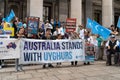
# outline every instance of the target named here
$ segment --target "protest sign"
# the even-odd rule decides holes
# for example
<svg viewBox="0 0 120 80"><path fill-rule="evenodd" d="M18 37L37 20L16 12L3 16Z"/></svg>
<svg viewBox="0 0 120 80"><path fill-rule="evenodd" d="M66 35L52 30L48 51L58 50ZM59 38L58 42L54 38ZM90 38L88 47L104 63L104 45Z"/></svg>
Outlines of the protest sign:
<svg viewBox="0 0 120 80"><path fill-rule="evenodd" d="M14 36L14 28L10 27L6 27L8 28L4 28L4 34L12 36Z"/></svg>
<svg viewBox="0 0 120 80"><path fill-rule="evenodd" d="M63 62L78 61L83 61L85 60L84 49L84 41L80 40L53 40L55 41L51 40L46 40L48 41L42 40L36 40L26 39L22 39L21 48L21 52L20 63L23 64L39 63L50 63Z"/></svg>
<svg viewBox="0 0 120 80"><path fill-rule="evenodd" d="M20 40L14 39L0 39L0 59L10 59L19 58L20 56Z"/></svg>
<svg viewBox="0 0 120 80"><path fill-rule="evenodd" d="M93 44L85 43L85 62L94 62L95 57L94 53L95 55L95 49L93 48L95 48Z"/></svg>
<svg viewBox="0 0 120 80"><path fill-rule="evenodd" d="M27 30L28 34L37 34L38 33L39 21L39 17L28 17L27 20L27 24L28 32Z"/></svg>
<svg viewBox="0 0 120 80"><path fill-rule="evenodd" d="M74 32L76 29L76 18L67 18L66 21L66 32Z"/></svg>

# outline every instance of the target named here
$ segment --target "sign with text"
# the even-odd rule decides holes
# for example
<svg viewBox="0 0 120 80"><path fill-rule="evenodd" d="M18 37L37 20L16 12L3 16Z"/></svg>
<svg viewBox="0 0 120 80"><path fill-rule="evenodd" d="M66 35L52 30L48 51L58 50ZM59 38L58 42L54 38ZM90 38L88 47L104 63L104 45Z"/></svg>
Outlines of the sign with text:
<svg viewBox="0 0 120 80"><path fill-rule="evenodd" d="M66 21L66 32L74 32L76 29L76 18L67 18Z"/></svg>
<svg viewBox="0 0 120 80"><path fill-rule="evenodd" d="M10 27L6 27L8 28L4 28L4 34L12 36L14 36L14 28Z"/></svg>
<svg viewBox="0 0 120 80"><path fill-rule="evenodd" d="M28 32L27 30L28 34L37 34L38 33L39 21L39 17L29 17L27 18L27 22Z"/></svg>
<svg viewBox="0 0 120 80"><path fill-rule="evenodd" d="M47 40L48 41L42 40L34 40L26 39L22 39L21 53L20 62L22 64L40 63L51 63L62 62L77 61L83 61L85 60L84 49L84 41L80 40L54 40L56 41L50 40L51 41Z"/></svg>
<svg viewBox="0 0 120 80"><path fill-rule="evenodd" d="M0 59L9 59L20 58L20 40L14 39L0 39Z"/></svg>

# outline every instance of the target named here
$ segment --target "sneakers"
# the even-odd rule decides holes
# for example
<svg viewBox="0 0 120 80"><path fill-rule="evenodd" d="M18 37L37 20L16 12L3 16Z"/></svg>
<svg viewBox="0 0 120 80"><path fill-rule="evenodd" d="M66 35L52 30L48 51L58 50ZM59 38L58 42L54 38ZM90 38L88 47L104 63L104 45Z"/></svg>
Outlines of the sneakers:
<svg viewBox="0 0 120 80"><path fill-rule="evenodd" d="M48 66L48 67L53 68L55 67L51 64L49 65Z"/></svg>
<svg viewBox="0 0 120 80"><path fill-rule="evenodd" d="M47 68L46 67L45 63L43 66L43 69Z"/></svg>
<svg viewBox="0 0 120 80"><path fill-rule="evenodd" d="M16 72L23 71L23 69L22 68L18 68L17 67Z"/></svg>

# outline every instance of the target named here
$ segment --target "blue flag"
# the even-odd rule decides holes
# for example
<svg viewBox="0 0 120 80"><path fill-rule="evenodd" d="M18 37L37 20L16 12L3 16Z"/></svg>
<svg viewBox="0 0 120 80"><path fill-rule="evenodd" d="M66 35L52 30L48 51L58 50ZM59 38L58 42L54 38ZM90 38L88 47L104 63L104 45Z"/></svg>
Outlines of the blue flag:
<svg viewBox="0 0 120 80"><path fill-rule="evenodd" d="M15 14L13 10L11 10L9 16L6 17L6 22L10 22L15 16Z"/></svg>
<svg viewBox="0 0 120 80"><path fill-rule="evenodd" d="M117 25L118 28L120 28L120 17L119 17Z"/></svg>
<svg viewBox="0 0 120 80"><path fill-rule="evenodd" d="M92 29L91 27L92 31L92 34L98 34L99 30L97 28L101 26L95 21L93 21L92 24Z"/></svg>
<svg viewBox="0 0 120 80"><path fill-rule="evenodd" d="M94 34L98 34L104 38L105 40L108 39L109 35L110 37L111 30L108 29L102 26L98 23L96 21L93 21L92 25L93 23L92 32Z"/></svg>
<svg viewBox="0 0 120 80"><path fill-rule="evenodd" d="M86 27L88 28L92 28L92 23L93 21L89 18L87 18L87 22Z"/></svg>
<svg viewBox="0 0 120 80"><path fill-rule="evenodd" d="M15 14L13 10L11 10L9 17L14 18L15 16Z"/></svg>
<svg viewBox="0 0 120 80"><path fill-rule="evenodd" d="M108 29L102 26L100 26L96 29L98 29L98 34L104 38L105 40L108 39L111 33L111 30Z"/></svg>

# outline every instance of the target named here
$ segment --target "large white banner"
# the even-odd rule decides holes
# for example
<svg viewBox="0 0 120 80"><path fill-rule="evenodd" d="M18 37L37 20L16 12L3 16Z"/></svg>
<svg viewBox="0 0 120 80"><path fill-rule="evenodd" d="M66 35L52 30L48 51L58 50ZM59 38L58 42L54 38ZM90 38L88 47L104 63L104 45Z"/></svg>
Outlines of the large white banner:
<svg viewBox="0 0 120 80"><path fill-rule="evenodd" d="M20 58L20 40L14 39L0 39L0 59L9 59Z"/></svg>
<svg viewBox="0 0 120 80"><path fill-rule="evenodd" d="M39 63L51 63L62 62L77 61L83 61L85 60L84 45L84 41L80 40L37 40L31 39L33 40L29 39L22 39L21 44L22 48L21 46L21 52L20 63L23 64Z"/></svg>

